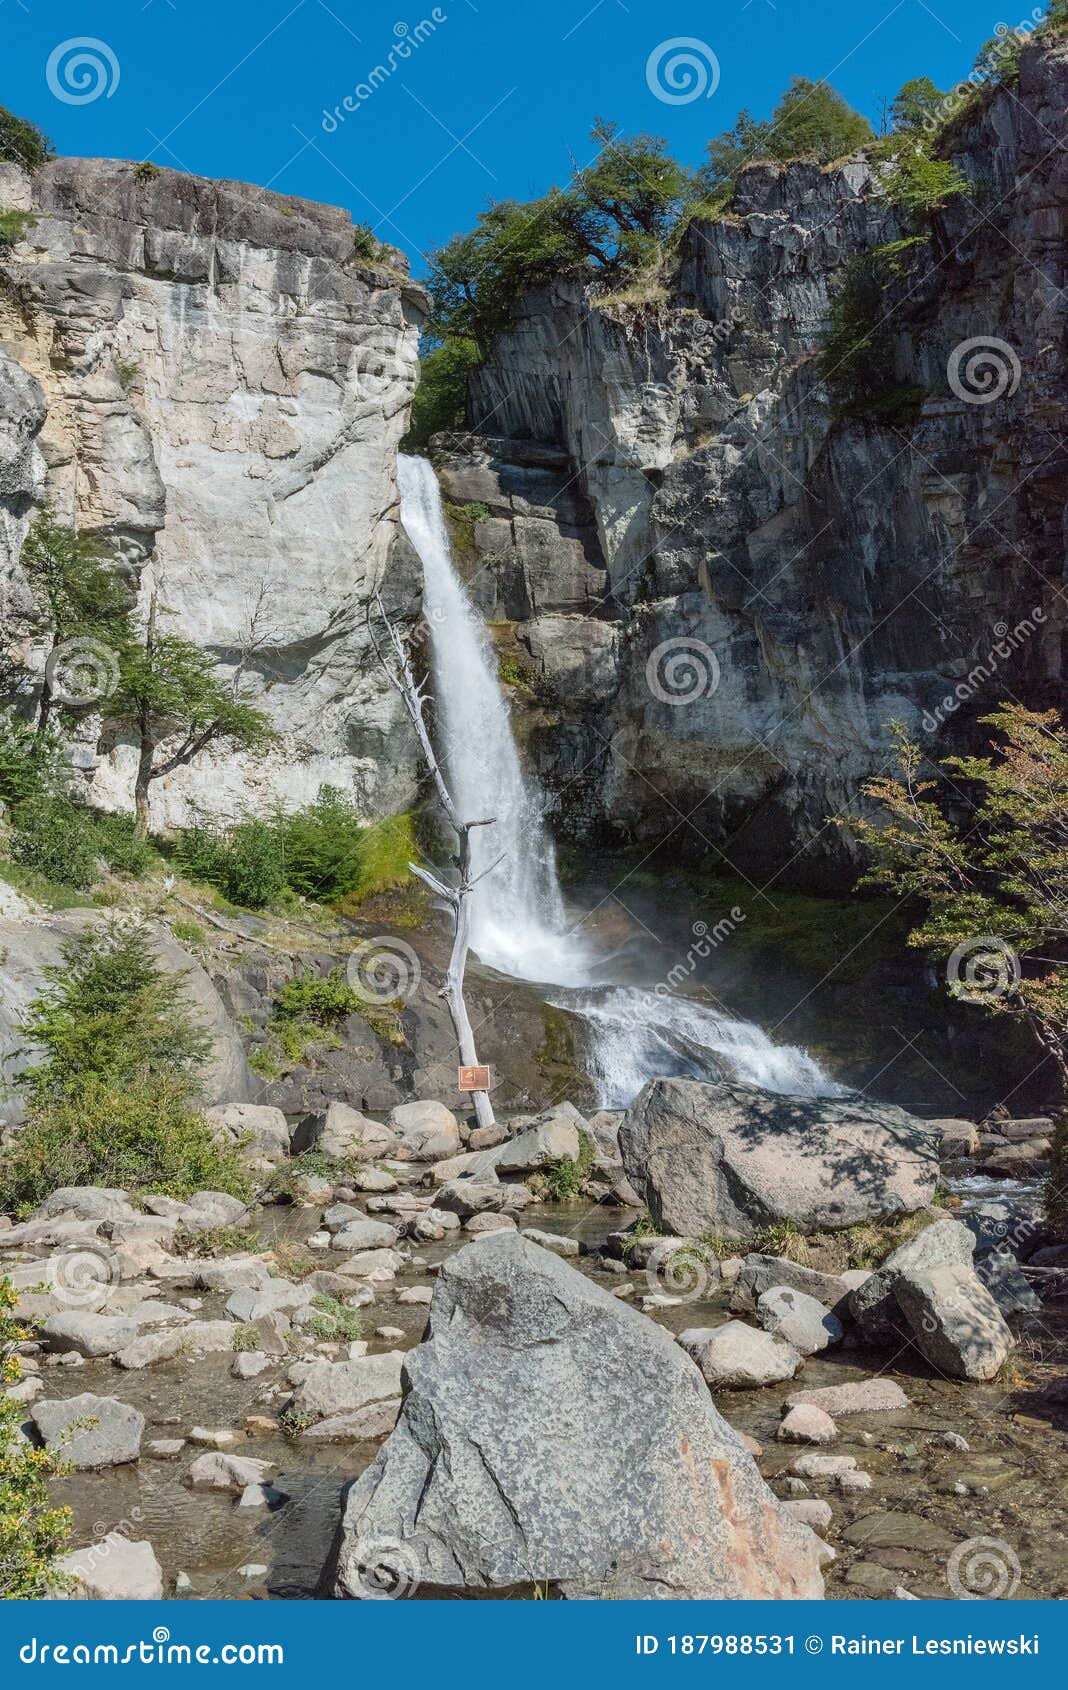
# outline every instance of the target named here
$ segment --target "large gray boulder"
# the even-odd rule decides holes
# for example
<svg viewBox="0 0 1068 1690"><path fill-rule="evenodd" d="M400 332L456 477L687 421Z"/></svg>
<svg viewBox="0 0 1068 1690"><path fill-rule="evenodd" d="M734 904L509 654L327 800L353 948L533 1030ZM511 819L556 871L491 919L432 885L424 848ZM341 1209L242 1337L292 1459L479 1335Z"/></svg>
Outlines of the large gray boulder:
<svg viewBox="0 0 1068 1690"><path fill-rule="evenodd" d="M894 1293L909 1326L917 1348L940 1373L951 1378L985 1381L993 1378L1013 1351L1015 1340L993 1298L970 1265L943 1263L897 1276Z"/></svg>
<svg viewBox="0 0 1068 1690"><path fill-rule="evenodd" d="M91 1470L134 1462L138 1459L146 1418L137 1410L113 1397L84 1393L70 1398L41 1400L31 1406L30 1414L46 1447L60 1453L64 1462L79 1470Z"/></svg>
<svg viewBox="0 0 1068 1690"><path fill-rule="evenodd" d="M390 1113L389 1125L399 1140L395 1154L404 1159L429 1162L451 1157L461 1152L462 1142L456 1117L445 1105L435 1101L418 1101L395 1106Z"/></svg>
<svg viewBox="0 0 1068 1690"><path fill-rule="evenodd" d="M405 1357L405 1396L399 1423L375 1460L350 1489L324 1583L326 1593L355 1598L393 1592L423 1596L471 1591L529 1592L546 1581L567 1597L818 1598L823 1594L818 1541L789 1517L764 1483L738 1434L718 1415L699 1373L667 1333L559 1260L515 1233L495 1233L460 1250L438 1276L426 1339Z"/></svg>
<svg viewBox="0 0 1068 1690"><path fill-rule="evenodd" d="M164 1597L162 1569L150 1541L132 1542L117 1530L94 1544L62 1556L57 1563L58 1570L73 1581L70 1587L56 1592L53 1599L88 1600L136 1600L159 1601Z"/></svg>
<svg viewBox="0 0 1068 1690"><path fill-rule="evenodd" d="M899 1276L942 1264L971 1265L975 1241L972 1231L962 1223L947 1217L930 1225L890 1254L875 1273L849 1295L849 1311L863 1342L876 1346L902 1342L908 1335L908 1326L895 1295L895 1283Z"/></svg>
<svg viewBox="0 0 1068 1690"><path fill-rule="evenodd" d="M792 1378L802 1364L802 1352L791 1343L769 1332L732 1320L716 1328L697 1328L681 1333L679 1341L697 1365L712 1390L757 1388Z"/></svg>
<svg viewBox="0 0 1068 1690"><path fill-rule="evenodd" d="M854 1100L772 1094L751 1086L680 1079L650 1080L626 1113L620 1129L620 1145L628 1178L644 1198L655 1222L669 1232L692 1236L713 1232L744 1240L767 1226L789 1221L805 1233L837 1229L919 1210L932 1200L938 1173L938 1133L901 1109Z"/></svg>

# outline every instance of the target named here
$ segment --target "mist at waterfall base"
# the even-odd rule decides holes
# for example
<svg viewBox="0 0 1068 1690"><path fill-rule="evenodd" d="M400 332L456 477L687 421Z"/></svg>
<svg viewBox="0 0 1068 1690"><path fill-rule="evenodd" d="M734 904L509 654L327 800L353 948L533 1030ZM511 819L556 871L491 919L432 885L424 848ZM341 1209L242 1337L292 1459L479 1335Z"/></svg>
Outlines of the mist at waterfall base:
<svg viewBox="0 0 1068 1690"><path fill-rule="evenodd" d="M454 567L439 486L429 461L402 455L398 461L402 522L423 563L424 618L429 637L439 752L456 809L465 821L492 818L495 825L476 829L472 836L473 876L483 875L472 895L471 947L481 962L505 975L546 988L549 1001L584 1018L590 1033L586 1062L602 1107L625 1108L650 1077L665 1075L711 1079L728 1077L776 1091L807 1095L835 1094L840 1089L810 1056L798 1047L775 1045L759 1027L665 988L620 982L619 956L599 954L579 918L568 918L558 880L554 848L545 825L541 794L521 766L491 640Z"/></svg>

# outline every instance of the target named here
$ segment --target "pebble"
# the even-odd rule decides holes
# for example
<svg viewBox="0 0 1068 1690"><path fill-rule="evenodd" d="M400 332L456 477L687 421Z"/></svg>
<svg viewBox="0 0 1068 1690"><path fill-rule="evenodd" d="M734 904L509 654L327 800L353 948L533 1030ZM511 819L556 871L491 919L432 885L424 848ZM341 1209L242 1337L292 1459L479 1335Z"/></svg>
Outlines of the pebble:
<svg viewBox="0 0 1068 1690"><path fill-rule="evenodd" d="M269 1570L265 1564L249 1563L237 1568L237 1576L250 1580L265 1576Z"/></svg>
<svg viewBox="0 0 1068 1690"><path fill-rule="evenodd" d="M833 1512L829 1503L821 1499L807 1498L808 1499L787 1501L782 1505L794 1518L818 1532L825 1531L830 1524L833 1516Z"/></svg>
<svg viewBox="0 0 1068 1690"><path fill-rule="evenodd" d="M788 1412L777 1429L776 1435L777 1441L823 1445L833 1443L839 1435L838 1427L832 1418L822 1409L812 1404L799 1404Z"/></svg>
<svg viewBox="0 0 1068 1690"><path fill-rule="evenodd" d="M267 1483L254 1483L246 1486L242 1492L237 1505L241 1508L277 1508L290 1499L286 1493Z"/></svg>
<svg viewBox="0 0 1068 1690"><path fill-rule="evenodd" d="M231 1372L234 1377L245 1379L254 1378L272 1365L271 1358L261 1351L238 1352L234 1358L231 1368Z"/></svg>
<svg viewBox="0 0 1068 1690"><path fill-rule="evenodd" d="M835 1475L837 1485L839 1490L845 1493L865 1491L871 1489L873 1483L872 1476L866 1472L858 1469L845 1471Z"/></svg>
<svg viewBox="0 0 1068 1690"><path fill-rule="evenodd" d="M231 1430L215 1430L197 1426L192 1428L189 1434L189 1441L196 1445L214 1449L224 1449L237 1441L235 1432Z"/></svg>
<svg viewBox="0 0 1068 1690"><path fill-rule="evenodd" d="M192 1581L187 1573L180 1571L176 1575L174 1588L176 1594L182 1594L192 1589Z"/></svg>
<svg viewBox="0 0 1068 1690"><path fill-rule="evenodd" d="M380 1339L390 1342L403 1339L405 1335L404 1329L392 1326L381 1326L375 1329L375 1336Z"/></svg>
<svg viewBox="0 0 1068 1690"><path fill-rule="evenodd" d="M186 1446L186 1439L160 1439L149 1441L145 1447L147 1455L163 1460L177 1459Z"/></svg>

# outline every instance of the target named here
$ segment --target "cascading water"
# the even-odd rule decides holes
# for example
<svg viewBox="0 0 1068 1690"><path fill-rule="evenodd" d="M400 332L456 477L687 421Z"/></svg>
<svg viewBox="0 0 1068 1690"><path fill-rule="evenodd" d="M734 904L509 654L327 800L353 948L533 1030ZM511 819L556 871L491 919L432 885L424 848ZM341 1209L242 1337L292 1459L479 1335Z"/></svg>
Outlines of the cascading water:
<svg viewBox="0 0 1068 1690"><path fill-rule="evenodd" d="M611 984L606 978L609 966L565 914L552 844L545 827L540 792L522 771L489 637L453 567L440 492L434 470L426 459L399 457L399 483L403 524L424 565L424 614L429 631L440 752L456 807L465 821L494 817L494 826L477 829L472 836L474 873L480 874L501 858L472 893L471 944L482 962L515 978L554 988L553 1001L584 1017L591 1029L590 1067L604 1107L625 1107L649 1077L665 1075L717 1078L726 1075L776 1091L813 1095L834 1093L839 1089L804 1050L774 1044L760 1028L673 993Z"/></svg>

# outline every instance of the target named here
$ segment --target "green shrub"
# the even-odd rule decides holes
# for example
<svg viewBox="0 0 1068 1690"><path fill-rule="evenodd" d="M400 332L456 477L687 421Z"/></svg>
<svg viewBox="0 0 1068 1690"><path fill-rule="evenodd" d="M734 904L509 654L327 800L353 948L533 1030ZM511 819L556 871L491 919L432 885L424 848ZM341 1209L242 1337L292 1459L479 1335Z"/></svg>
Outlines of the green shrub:
<svg viewBox="0 0 1068 1690"><path fill-rule="evenodd" d="M25 799L45 795L55 795L59 789L64 769L63 753L59 740L51 731L38 732L12 710L0 712L0 800L8 804L16 804Z"/></svg>
<svg viewBox="0 0 1068 1690"><path fill-rule="evenodd" d="M44 1060L23 1071L18 1082L34 1103L77 1098L90 1080L120 1087L144 1079L163 1078L176 1093L194 1094L199 1071L211 1051L211 1039L194 1016L183 982L161 968L145 930L111 921L74 937L64 945L62 965L47 970L47 985L27 1011L23 1029L29 1041L44 1048Z"/></svg>
<svg viewBox="0 0 1068 1690"><path fill-rule="evenodd" d="M232 904L251 909L261 908L281 897L287 889L283 840L273 823L249 818L227 829L201 826L185 831L181 836L175 853L178 864L189 878L215 886Z"/></svg>
<svg viewBox="0 0 1068 1690"><path fill-rule="evenodd" d="M183 944L198 945L204 942L206 935L205 930L199 923L188 920L175 920L171 922L171 930L175 938Z"/></svg>
<svg viewBox="0 0 1068 1690"><path fill-rule="evenodd" d="M18 117L0 105L0 160L15 163L27 170L35 170L54 156L54 148L49 138L34 124L26 119Z"/></svg>
<svg viewBox="0 0 1068 1690"><path fill-rule="evenodd" d="M756 119L743 108L733 127L708 142L708 166L701 179L707 193L733 182L742 168L755 161L772 159L782 161L806 156L826 165L854 151L872 139L872 130L865 116L853 109L829 84L795 76L768 120Z"/></svg>
<svg viewBox="0 0 1068 1690"><path fill-rule="evenodd" d="M30 212L16 209L0 210L0 252L15 245L23 239L26 233L36 225L37 220Z"/></svg>
<svg viewBox="0 0 1068 1690"><path fill-rule="evenodd" d="M276 816L275 825L281 837L287 883L294 892L319 902L329 902L355 889L360 880L360 846L364 830L355 806L337 788L322 786L313 804L296 812Z"/></svg>
<svg viewBox="0 0 1068 1690"><path fill-rule="evenodd" d="M0 1600L45 1599L67 1590L69 1583L56 1564L66 1549L72 1522L71 1509L50 1507L48 1481L64 1472L62 1461L54 1451L37 1447L21 1433L25 1407L3 1389L19 1382L23 1371L15 1347L31 1335L11 1317L16 1299L9 1279L0 1279Z"/></svg>
<svg viewBox="0 0 1068 1690"><path fill-rule="evenodd" d="M550 1164L533 1176L530 1183L542 1196L553 1202L566 1202L578 1197L583 1191L593 1166L595 1155L593 1141L587 1133L580 1128L579 1133L580 1150L577 1161L565 1157Z"/></svg>
<svg viewBox="0 0 1068 1690"><path fill-rule="evenodd" d="M12 834L10 850L12 861L41 875L47 880L82 890L89 888L98 877L99 856L91 821L65 798L42 796L31 797L12 811Z"/></svg>
<svg viewBox="0 0 1068 1690"><path fill-rule="evenodd" d="M135 1194L160 1194L182 1199L201 1189L224 1191L247 1202L251 1194L248 1179L233 1149L220 1146L183 1085L173 1074L151 1074L122 1083L89 1073L69 1093L42 1100L32 1108L27 1122L15 1132L0 1159L0 1212L26 1214L58 1187L92 1185L121 1188Z"/></svg>
<svg viewBox="0 0 1068 1690"><path fill-rule="evenodd" d="M355 990L349 985L341 968L337 968L327 977L305 975L286 983L276 999L278 1016L283 1020L299 1019L325 1024L342 1019L358 1010L362 1001Z"/></svg>
<svg viewBox="0 0 1068 1690"><path fill-rule="evenodd" d="M139 878L145 875L157 857L149 842L137 838L135 819L132 814L96 812L89 817L94 850L112 869Z"/></svg>
<svg viewBox="0 0 1068 1690"><path fill-rule="evenodd" d="M312 1302L313 1316L303 1323L303 1331L321 1340L358 1341L363 1333L359 1311L347 1308L335 1298L323 1294L314 1296Z"/></svg>

